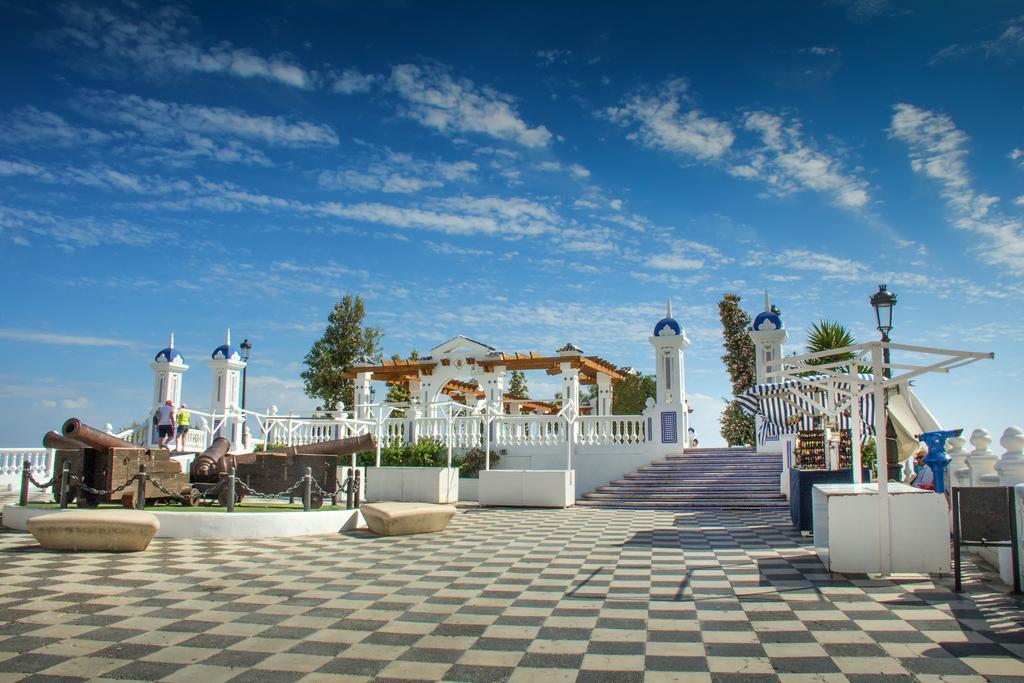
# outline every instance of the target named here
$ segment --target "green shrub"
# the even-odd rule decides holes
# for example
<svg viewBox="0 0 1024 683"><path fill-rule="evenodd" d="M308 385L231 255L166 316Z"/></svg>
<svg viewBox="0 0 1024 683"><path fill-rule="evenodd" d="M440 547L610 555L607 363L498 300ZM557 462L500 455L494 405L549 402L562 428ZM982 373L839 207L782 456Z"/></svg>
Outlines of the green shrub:
<svg viewBox="0 0 1024 683"><path fill-rule="evenodd" d="M447 465L447 448L441 443L435 440L425 439L415 444L409 444L398 446L388 446L381 449L381 466L390 467L442 467ZM368 451L357 454L357 465L362 466L374 466L376 462L376 451ZM347 465L350 461L350 456L340 456L339 465Z"/></svg>
<svg viewBox="0 0 1024 683"><path fill-rule="evenodd" d="M477 478L480 471L484 469L485 465L485 451L481 448L473 448L468 450L461 456L457 459L453 461L453 465L457 465L460 471L460 477L469 478ZM499 460L498 454L493 450L490 451L490 462L493 467Z"/></svg>

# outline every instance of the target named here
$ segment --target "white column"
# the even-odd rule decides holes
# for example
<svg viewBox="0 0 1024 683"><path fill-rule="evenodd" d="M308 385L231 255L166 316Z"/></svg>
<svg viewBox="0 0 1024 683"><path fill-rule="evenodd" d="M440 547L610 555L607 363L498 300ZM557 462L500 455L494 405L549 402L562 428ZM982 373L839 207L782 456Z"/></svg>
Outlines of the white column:
<svg viewBox="0 0 1024 683"><path fill-rule="evenodd" d="M571 367L570 363L562 363L561 367L563 403L563 407L571 404L577 412L579 408L579 369Z"/></svg>
<svg viewBox="0 0 1024 683"><path fill-rule="evenodd" d="M969 470L969 486L997 485L998 481L998 476L993 469L998 461L998 455L989 449L992 439L988 431L982 428L978 428L973 431L970 438L970 442L974 448L967 458L967 463Z"/></svg>
<svg viewBox="0 0 1024 683"><path fill-rule="evenodd" d="M994 467L995 472L999 475L999 485L1004 486L1013 486L1024 483L1024 432L1018 427L1008 427L1004 432L999 443L1006 449L999 461Z"/></svg>
<svg viewBox="0 0 1024 683"><path fill-rule="evenodd" d="M371 382L372 372L358 372L354 384L354 392L355 406L352 412L354 418L358 420L366 420L371 418Z"/></svg>
<svg viewBox="0 0 1024 683"><path fill-rule="evenodd" d="M949 479L951 487L964 486L970 486L970 469L967 464L967 459L970 453L965 447L967 440L962 437L952 437L947 440L947 453L951 459L947 469L950 474Z"/></svg>
<svg viewBox="0 0 1024 683"><path fill-rule="evenodd" d="M611 377L603 373L598 373L596 377L597 393L597 405L594 412L595 415L607 416L613 414L612 407L613 402Z"/></svg>
<svg viewBox="0 0 1024 683"><path fill-rule="evenodd" d="M862 484L861 429L862 415L860 401L860 397L856 396L851 403L850 412L851 444L851 458L853 483ZM857 377L858 369L857 364L851 364L848 370L850 377ZM852 381L850 385L852 389L859 391L859 385Z"/></svg>

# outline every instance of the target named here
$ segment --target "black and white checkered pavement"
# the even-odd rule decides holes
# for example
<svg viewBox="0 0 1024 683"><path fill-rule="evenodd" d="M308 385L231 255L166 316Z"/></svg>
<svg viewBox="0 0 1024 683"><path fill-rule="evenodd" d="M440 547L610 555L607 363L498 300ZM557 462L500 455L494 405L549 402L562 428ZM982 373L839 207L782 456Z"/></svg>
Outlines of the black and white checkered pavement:
<svg viewBox="0 0 1024 683"><path fill-rule="evenodd" d="M150 680L177 681L375 680L524 681L714 681L823 680L1021 681L1024 677L1024 629L1018 601L977 582L959 596L923 577L882 581L829 575L783 513L747 511L524 510L463 509L444 534L379 538L366 532L257 542L157 539L145 553L125 555L43 552L26 533L0 532L0 681Z"/></svg>

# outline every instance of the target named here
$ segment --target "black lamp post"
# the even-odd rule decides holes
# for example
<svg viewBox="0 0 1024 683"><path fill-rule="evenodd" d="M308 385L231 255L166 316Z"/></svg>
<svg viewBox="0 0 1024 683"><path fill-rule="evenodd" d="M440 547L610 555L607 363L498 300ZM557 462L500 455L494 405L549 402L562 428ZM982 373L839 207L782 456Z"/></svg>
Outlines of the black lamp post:
<svg viewBox="0 0 1024 683"><path fill-rule="evenodd" d="M888 290L886 284L880 284L877 292L870 297L870 302L875 311L877 328L881 334L881 341L887 344L890 340L889 333L892 328L892 318L894 306L897 302L897 296ZM885 392L886 428L886 435L888 478L892 480L899 480L899 473L898 443L895 430L888 412L888 388ZM890 350L887 346L883 346L883 361L884 365L883 374L886 379L891 378L890 357Z"/></svg>
<svg viewBox="0 0 1024 683"><path fill-rule="evenodd" d="M241 359L247 364L243 369L243 380L241 406L244 411L246 404L246 391L247 369L252 347L252 345L246 337L240 345L240 352Z"/></svg>

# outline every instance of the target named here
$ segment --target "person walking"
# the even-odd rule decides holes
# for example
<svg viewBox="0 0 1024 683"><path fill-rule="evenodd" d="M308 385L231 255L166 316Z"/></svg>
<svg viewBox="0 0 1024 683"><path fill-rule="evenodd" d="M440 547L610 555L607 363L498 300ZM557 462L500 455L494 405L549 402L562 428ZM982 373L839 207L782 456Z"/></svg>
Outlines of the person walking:
<svg viewBox="0 0 1024 683"><path fill-rule="evenodd" d="M176 450L181 451L185 451L185 442L187 434L190 428L190 413L187 409L187 404L182 403L176 415Z"/></svg>
<svg viewBox="0 0 1024 683"><path fill-rule="evenodd" d="M158 445L162 448L166 448L169 441L174 439L174 435L175 413L172 402L169 398L164 405L160 406L157 411L157 427L160 440Z"/></svg>

